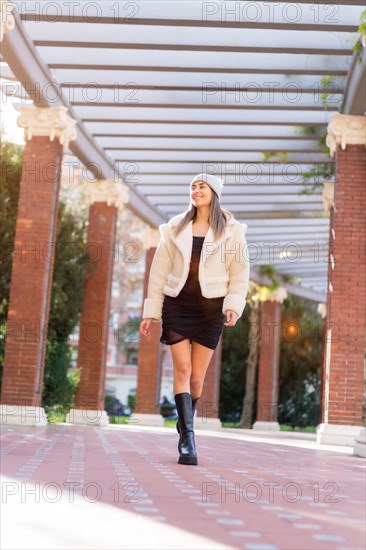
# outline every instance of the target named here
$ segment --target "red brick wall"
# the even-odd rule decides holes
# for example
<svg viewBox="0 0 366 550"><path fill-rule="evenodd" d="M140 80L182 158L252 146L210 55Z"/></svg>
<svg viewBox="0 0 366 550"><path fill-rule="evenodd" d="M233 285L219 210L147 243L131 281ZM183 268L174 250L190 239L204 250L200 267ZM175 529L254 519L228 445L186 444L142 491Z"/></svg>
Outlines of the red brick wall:
<svg viewBox="0 0 366 550"><path fill-rule="evenodd" d="M220 385L221 362L222 354L222 344L223 332L222 332L216 349L213 354L206 372L205 379L201 396L198 402L197 415L203 418L218 418L219 407Z"/></svg>
<svg viewBox="0 0 366 550"><path fill-rule="evenodd" d="M257 411L256 421L277 422L278 414L278 395L279 373L280 346L281 324L281 302L266 301L262 303L260 334L260 350L258 380Z"/></svg>
<svg viewBox="0 0 366 550"><path fill-rule="evenodd" d="M337 174L335 188L335 209L334 218L335 240L335 266L332 276L333 288L330 301L330 320L332 328L332 342L330 347L329 366L329 411L328 422L333 424L364 425L363 411L365 338L366 316L366 239L365 235L366 219L366 151L364 145L347 145L345 151L337 146Z"/></svg>
<svg viewBox="0 0 366 550"><path fill-rule="evenodd" d="M17 218L10 293L2 386L1 402L5 404L40 406L48 325L50 297L54 262L54 248L57 226L57 213L60 179L60 171L63 149L56 137L52 143L48 137L34 136L25 146Z"/></svg>
<svg viewBox="0 0 366 550"><path fill-rule="evenodd" d="M90 258L86 267L89 274L85 286L82 314L80 321L80 331L78 351L78 367L83 368L81 378L75 398L75 408L81 409L104 410L106 362L107 357L108 337L110 326L110 301L114 262L114 248L117 216L118 210L114 205L108 206L106 202L97 202L90 206L88 233L88 251Z"/></svg>
<svg viewBox="0 0 366 550"><path fill-rule="evenodd" d="M152 321L150 325L150 336L139 335L140 341L138 355L138 373L137 384L136 405L135 412L139 414L160 414L161 365L161 350L162 346L160 342L161 328L161 322L156 322ZM146 264L144 280L144 300L146 297L150 270L156 248L149 248L146 252Z"/></svg>

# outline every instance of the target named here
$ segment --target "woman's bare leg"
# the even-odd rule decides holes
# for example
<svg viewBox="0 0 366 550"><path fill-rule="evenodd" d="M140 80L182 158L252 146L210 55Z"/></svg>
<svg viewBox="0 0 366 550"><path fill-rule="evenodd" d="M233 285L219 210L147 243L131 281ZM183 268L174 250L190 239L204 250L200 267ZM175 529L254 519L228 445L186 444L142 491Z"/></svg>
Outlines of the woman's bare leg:
<svg viewBox="0 0 366 550"><path fill-rule="evenodd" d="M174 370L174 395L185 392L190 393L190 380L192 369L191 359L190 340L185 338L183 341L170 345Z"/></svg>
<svg viewBox="0 0 366 550"><path fill-rule="evenodd" d="M203 385L207 369L212 356L214 352L214 350L200 344L196 342L192 341L191 362L192 367L191 371L190 388L190 392L192 396L192 399L196 399L200 397L202 392Z"/></svg>

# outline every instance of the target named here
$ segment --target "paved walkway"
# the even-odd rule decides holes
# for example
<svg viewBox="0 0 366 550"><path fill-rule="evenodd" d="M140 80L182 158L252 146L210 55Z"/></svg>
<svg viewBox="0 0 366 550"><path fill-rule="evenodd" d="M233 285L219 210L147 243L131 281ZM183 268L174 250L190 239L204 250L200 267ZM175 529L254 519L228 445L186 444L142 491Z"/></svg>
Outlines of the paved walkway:
<svg viewBox="0 0 366 550"><path fill-rule="evenodd" d="M346 448L321 448L315 443L313 434L256 434L251 431L225 430L218 432L197 431L196 439L199 456L199 466L182 466L177 463L177 435L174 430L133 426L83 427L62 424L36 428L2 426L2 449L1 550L42 549L224 549L241 548L251 550L365 549L365 460L351 455L351 450Z"/></svg>

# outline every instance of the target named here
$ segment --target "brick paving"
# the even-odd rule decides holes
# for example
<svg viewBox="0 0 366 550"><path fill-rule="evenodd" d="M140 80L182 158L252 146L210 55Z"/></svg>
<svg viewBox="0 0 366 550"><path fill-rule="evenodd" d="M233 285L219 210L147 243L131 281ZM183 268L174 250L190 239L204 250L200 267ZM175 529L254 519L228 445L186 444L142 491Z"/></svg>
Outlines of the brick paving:
<svg viewBox="0 0 366 550"><path fill-rule="evenodd" d="M268 550L283 549L299 550L316 549L356 550L365 548L365 460L352 456L350 449L334 448L320 449L308 434L252 434L242 436L234 430L213 433L197 430L196 437L199 460L198 467L177 464L177 435L174 430L131 426L85 427L62 424L43 427L2 426L1 472L2 476L1 518L1 550L13 549L138 548L187 548Z"/></svg>

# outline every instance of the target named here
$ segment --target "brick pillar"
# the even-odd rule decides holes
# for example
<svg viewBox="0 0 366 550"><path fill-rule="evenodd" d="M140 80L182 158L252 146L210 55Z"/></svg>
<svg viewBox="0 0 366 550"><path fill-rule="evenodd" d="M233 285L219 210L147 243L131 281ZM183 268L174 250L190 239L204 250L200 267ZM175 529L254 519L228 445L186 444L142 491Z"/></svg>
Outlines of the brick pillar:
<svg viewBox="0 0 366 550"><path fill-rule="evenodd" d="M69 411L66 421L71 423L101 425L108 424L108 417L104 409L105 393L106 363L110 325L110 301L115 257L115 246L116 224L119 206L126 201L126 197L121 198L121 193L125 188L112 180L101 180L87 186L91 204L89 211L87 247L90 258L86 267L87 277L85 285L79 335L78 352L78 367L82 368L80 381L76 392L74 408Z"/></svg>
<svg viewBox="0 0 366 550"><path fill-rule="evenodd" d="M277 431L281 429L278 422L278 397L280 354L281 328L281 305L287 294L286 289L280 288L271 293L266 301L262 302L260 340L260 350L258 380L257 410L256 421L253 425L252 429Z"/></svg>
<svg viewBox="0 0 366 550"><path fill-rule="evenodd" d="M223 332L222 332L217 346L212 356L206 373L202 394L198 402L197 413L197 417L195 423L196 428L203 429L221 428L221 423L218 416L219 410L220 384L220 380L222 357L222 348Z"/></svg>
<svg viewBox="0 0 366 550"><path fill-rule="evenodd" d="M323 423L317 428L318 442L354 446L355 440L364 425L364 371L366 308L366 238L365 234L366 216L366 132L365 117L361 116L342 115L337 113L333 115L328 127L327 143L333 155L336 151L336 179L334 197L334 252L330 251L333 256L334 267L332 271L327 308L327 326L329 342L326 351L326 364L323 412Z"/></svg>
<svg viewBox="0 0 366 550"><path fill-rule="evenodd" d="M137 382L136 405L134 413L130 419L130 424L164 426L164 421L160 413L160 399L161 383L162 361L162 344L160 343L161 329L161 322L152 321L150 325L150 335L145 337L139 333L138 369ZM148 229L145 233L142 240L146 251L145 262L144 291L143 289L143 305L147 294L148 284L151 265L156 251L160 236L159 230Z"/></svg>
<svg viewBox="0 0 366 550"><path fill-rule="evenodd" d="M54 261L54 255L57 226L57 214L63 146L76 137L75 126L76 122L66 114L67 109L63 107L53 108L37 108L28 105L21 106L17 124L25 129L25 144L17 216L9 302L1 399L1 422L12 424L43 425L47 423L47 418L41 405L43 377Z"/></svg>

